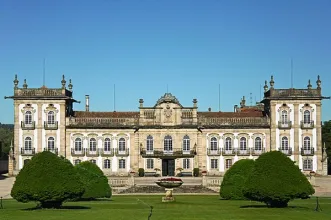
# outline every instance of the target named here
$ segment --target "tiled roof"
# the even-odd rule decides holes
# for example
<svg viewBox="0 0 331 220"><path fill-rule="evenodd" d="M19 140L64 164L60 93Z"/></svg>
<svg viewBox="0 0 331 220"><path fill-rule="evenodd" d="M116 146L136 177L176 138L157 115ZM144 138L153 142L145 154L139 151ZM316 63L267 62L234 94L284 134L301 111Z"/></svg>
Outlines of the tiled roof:
<svg viewBox="0 0 331 220"><path fill-rule="evenodd" d="M249 110L251 111L235 112L198 112L198 118L199 116L204 117L262 117L264 116L262 111L257 110L253 111Z"/></svg>
<svg viewBox="0 0 331 220"><path fill-rule="evenodd" d="M139 112L93 112L79 111L75 111L74 117L91 118L132 118L139 117Z"/></svg>

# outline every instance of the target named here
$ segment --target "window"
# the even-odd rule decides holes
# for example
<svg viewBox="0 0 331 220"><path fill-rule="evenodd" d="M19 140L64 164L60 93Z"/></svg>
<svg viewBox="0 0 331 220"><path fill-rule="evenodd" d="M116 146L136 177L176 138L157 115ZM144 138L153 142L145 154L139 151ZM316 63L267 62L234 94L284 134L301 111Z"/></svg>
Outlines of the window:
<svg viewBox="0 0 331 220"><path fill-rule="evenodd" d="M75 149L73 150L78 151L82 151L82 142L81 138L76 138L74 144Z"/></svg>
<svg viewBox="0 0 331 220"><path fill-rule="evenodd" d="M218 146L218 142L216 137L212 137L210 141L210 150L215 151L213 150L217 150Z"/></svg>
<svg viewBox="0 0 331 220"><path fill-rule="evenodd" d="M74 159L74 164L76 165L82 162L81 161L80 159L76 159L75 161Z"/></svg>
<svg viewBox="0 0 331 220"><path fill-rule="evenodd" d="M183 139L183 151L190 151L190 139L188 135L185 135Z"/></svg>
<svg viewBox="0 0 331 220"><path fill-rule="evenodd" d="M188 158L184 158L183 161L183 169L190 169L190 159Z"/></svg>
<svg viewBox="0 0 331 220"><path fill-rule="evenodd" d="M24 150L28 151L32 150L32 141L31 137L26 137L24 143Z"/></svg>
<svg viewBox="0 0 331 220"><path fill-rule="evenodd" d="M47 115L47 120L48 124L55 124L55 113L53 111L49 111Z"/></svg>
<svg viewBox="0 0 331 220"><path fill-rule="evenodd" d="M246 138L245 137L241 137L240 140L240 150L246 150L247 145Z"/></svg>
<svg viewBox="0 0 331 220"><path fill-rule="evenodd" d="M211 169L217 169L218 167L218 159L211 159Z"/></svg>
<svg viewBox="0 0 331 220"><path fill-rule="evenodd" d="M226 164L226 169L229 169L232 165L232 159L226 159L225 163L226 162L225 166Z"/></svg>
<svg viewBox="0 0 331 220"><path fill-rule="evenodd" d="M288 143L288 138L286 137L282 137L281 146L281 150L287 150L285 151L289 150Z"/></svg>
<svg viewBox="0 0 331 220"><path fill-rule="evenodd" d="M147 159L147 169L154 169L154 159Z"/></svg>
<svg viewBox="0 0 331 220"><path fill-rule="evenodd" d="M168 135L164 138L164 151L172 151L172 137Z"/></svg>
<svg viewBox="0 0 331 220"><path fill-rule="evenodd" d="M260 137L256 137L255 140L255 144L254 149L257 151L261 151L262 149L262 141Z"/></svg>
<svg viewBox="0 0 331 220"><path fill-rule="evenodd" d="M95 159L91 159L90 162L94 164L96 164L96 160Z"/></svg>
<svg viewBox="0 0 331 220"><path fill-rule="evenodd" d="M105 138L104 143L104 151L106 152L110 152L111 150L111 142L110 138Z"/></svg>
<svg viewBox="0 0 331 220"><path fill-rule="evenodd" d="M232 142L230 137L227 137L225 141L225 150L232 150Z"/></svg>
<svg viewBox="0 0 331 220"><path fill-rule="evenodd" d="M153 151L153 137L150 135L147 137L146 144L147 151Z"/></svg>
<svg viewBox="0 0 331 220"><path fill-rule="evenodd" d="M109 159L105 159L104 162L104 168L106 169L110 169L111 167L111 161Z"/></svg>
<svg viewBox="0 0 331 220"><path fill-rule="evenodd" d="M126 142L125 138L120 138L119 141L119 146L118 147L119 151L125 151L126 149Z"/></svg>
<svg viewBox="0 0 331 220"><path fill-rule="evenodd" d="M119 169L125 169L125 159L120 159L119 162Z"/></svg>
<svg viewBox="0 0 331 220"><path fill-rule="evenodd" d="M310 150L311 146L309 145L311 144L310 141L310 137L306 137L308 136L304 137L304 150Z"/></svg>
<svg viewBox="0 0 331 220"><path fill-rule="evenodd" d="M313 163L312 159L304 159L303 162L303 170L313 170L313 164L312 161Z"/></svg>
<svg viewBox="0 0 331 220"><path fill-rule="evenodd" d="M288 122L288 114L286 110L283 110L281 113L281 123L283 124L287 124Z"/></svg>
<svg viewBox="0 0 331 220"><path fill-rule="evenodd" d="M311 120L310 119L310 111L309 110L305 110L304 113L304 124L310 124Z"/></svg>
<svg viewBox="0 0 331 220"><path fill-rule="evenodd" d="M25 114L25 124L32 124L32 112L30 111L26 111Z"/></svg>
<svg viewBox="0 0 331 220"><path fill-rule="evenodd" d="M54 151L55 149L55 141L54 137L49 137L48 140L47 147L49 151Z"/></svg>
<svg viewBox="0 0 331 220"><path fill-rule="evenodd" d="M97 146L96 148L97 142L95 138L90 138L90 143L89 141L90 145L89 143L90 147L89 145L89 150L92 152L96 151Z"/></svg>

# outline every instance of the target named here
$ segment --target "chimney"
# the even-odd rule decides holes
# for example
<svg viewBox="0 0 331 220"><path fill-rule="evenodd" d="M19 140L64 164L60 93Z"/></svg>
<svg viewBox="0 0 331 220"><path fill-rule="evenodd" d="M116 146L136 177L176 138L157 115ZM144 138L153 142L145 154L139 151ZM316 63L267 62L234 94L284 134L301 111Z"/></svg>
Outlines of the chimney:
<svg viewBox="0 0 331 220"><path fill-rule="evenodd" d="M85 103L86 101L85 107L85 111L88 112L89 112L89 95L85 95Z"/></svg>
<svg viewBox="0 0 331 220"><path fill-rule="evenodd" d="M209 106L208 111L209 112L211 112L211 108Z"/></svg>
<svg viewBox="0 0 331 220"><path fill-rule="evenodd" d="M143 99L139 99L140 107L141 109L143 106L144 100Z"/></svg>

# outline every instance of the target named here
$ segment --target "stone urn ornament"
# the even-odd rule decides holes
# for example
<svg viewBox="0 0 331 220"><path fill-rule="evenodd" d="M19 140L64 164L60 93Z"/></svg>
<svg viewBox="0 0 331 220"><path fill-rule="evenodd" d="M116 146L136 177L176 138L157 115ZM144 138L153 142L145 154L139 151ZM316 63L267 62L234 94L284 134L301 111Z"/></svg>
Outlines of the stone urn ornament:
<svg viewBox="0 0 331 220"><path fill-rule="evenodd" d="M170 177L168 178L164 178L159 180L155 182L158 186L164 187L166 191L165 197L162 197L162 202L171 202L175 201L175 199L173 195L173 189L179 187L183 184L183 181L179 178Z"/></svg>

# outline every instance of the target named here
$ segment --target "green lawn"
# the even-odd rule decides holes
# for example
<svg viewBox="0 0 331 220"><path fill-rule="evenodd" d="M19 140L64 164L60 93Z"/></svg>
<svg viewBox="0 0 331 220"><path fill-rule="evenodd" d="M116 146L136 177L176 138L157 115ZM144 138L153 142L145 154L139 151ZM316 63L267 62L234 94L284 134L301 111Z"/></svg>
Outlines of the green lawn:
<svg viewBox="0 0 331 220"><path fill-rule="evenodd" d="M38 210L32 209L36 203L21 204L13 200L3 200L3 209L0 209L0 220L18 220L25 219L42 220L63 219L68 220L72 219L85 220L95 220L108 219L120 220L147 219L150 211L148 204L154 207L151 220L170 220L181 219L186 220L197 219L201 220L222 219L261 219L265 220L279 219L283 220L292 219L308 220L317 219L331 219L331 198L320 198L321 212L315 212L316 202L316 198L312 198L307 200L296 200L290 203L288 208L282 209L268 209L261 203L246 201L230 201L220 200L219 196L189 195L177 195L175 203L161 203L161 195L149 195L141 196L126 195L122 196L114 196L110 201L78 202L65 203L65 209L57 210Z"/></svg>

